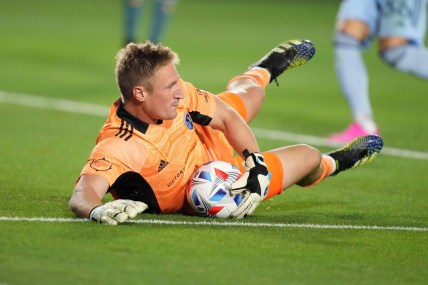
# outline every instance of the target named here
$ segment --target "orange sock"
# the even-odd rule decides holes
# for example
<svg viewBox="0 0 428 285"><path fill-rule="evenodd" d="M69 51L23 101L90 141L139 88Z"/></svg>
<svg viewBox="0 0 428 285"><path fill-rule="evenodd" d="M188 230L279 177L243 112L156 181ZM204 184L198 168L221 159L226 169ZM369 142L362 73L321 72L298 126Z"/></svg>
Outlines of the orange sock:
<svg viewBox="0 0 428 285"><path fill-rule="evenodd" d="M325 167L327 171L327 176L330 176L336 169L336 163L334 159L331 156L323 154L322 157L323 168Z"/></svg>
<svg viewBox="0 0 428 285"><path fill-rule="evenodd" d="M253 67L244 73L244 75L248 75L254 77L261 86L265 87L269 84L271 75L270 74L267 69L266 69L259 67Z"/></svg>
<svg viewBox="0 0 428 285"><path fill-rule="evenodd" d="M242 78L250 78L254 80L264 88L269 84L270 80L270 74L266 69L258 67L253 67L245 72L244 74L237 76L233 77L228 84L226 91L228 89L230 84L235 81Z"/></svg>

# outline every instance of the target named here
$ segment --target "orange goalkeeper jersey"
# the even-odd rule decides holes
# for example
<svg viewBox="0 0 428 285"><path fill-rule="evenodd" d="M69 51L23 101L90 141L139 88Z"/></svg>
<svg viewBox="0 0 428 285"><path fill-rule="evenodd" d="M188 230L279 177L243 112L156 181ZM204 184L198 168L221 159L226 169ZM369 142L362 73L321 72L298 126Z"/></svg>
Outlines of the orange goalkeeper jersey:
<svg viewBox="0 0 428 285"><path fill-rule="evenodd" d="M185 96L178 107L178 116L173 120L158 121L158 124L148 124L133 116L124 109L120 99L115 102L110 109L108 118L101 130L89 159L80 174L92 174L99 175L105 178L111 186L121 174L130 171L140 173L150 185L153 190L162 213L172 213L181 211L186 202L186 186L191 176L200 165L212 160L221 160L230 162L236 165L233 155L233 150L224 137L223 133L208 126L216 106L214 95L205 91L196 88L189 83L180 80L180 85Z"/></svg>

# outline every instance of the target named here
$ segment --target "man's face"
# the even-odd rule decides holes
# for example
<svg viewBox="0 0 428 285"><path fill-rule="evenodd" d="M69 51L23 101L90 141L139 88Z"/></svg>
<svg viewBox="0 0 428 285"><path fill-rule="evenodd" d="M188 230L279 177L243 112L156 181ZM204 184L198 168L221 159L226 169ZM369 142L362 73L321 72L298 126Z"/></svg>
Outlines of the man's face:
<svg viewBox="0 0 428 285"><path fill-rule="evenodd" d="M153 88L152 92L146 94L143 105L144 111L148 118L146 117L147 123L155 123L159 120L169 120L174 119L177 115L177 108L180 101L184 96L178 82L179 82L180 77L176 69L175 63L171 63L159 68L155 73L151 79L151 81Z"/></svg>

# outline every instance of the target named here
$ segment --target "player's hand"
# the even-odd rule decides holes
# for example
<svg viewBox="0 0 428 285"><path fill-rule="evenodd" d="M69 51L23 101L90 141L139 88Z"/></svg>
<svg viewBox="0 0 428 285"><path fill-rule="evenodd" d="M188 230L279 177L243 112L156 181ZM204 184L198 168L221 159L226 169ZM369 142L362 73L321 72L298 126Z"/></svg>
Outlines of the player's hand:
<svg viewBox="0 0 428 285"><path fill-rule="evenodd" d="M232 195L243 193L244 195L244 200L238 208L232 213L231 217L236 218L242 218L246 216L251 215L260 202L265 198L270 183L271 175L267 168L263 155L260 153L248 153L248 151L243 151L246 158L243 165L246 171L238 180L231 185L230 191Z"/></svg>
<svg viewBox="0 0 428 285"><path fill-rule="evenodd" d="M102 224L116 225L125 221L129 218L134 218L137 214L145 211L149 207L144 203L139 201L127 200L123 199L119 199L99 206L95 208L91 211L90 216L91 220L95 221Z"/></svg>
<svg viewBox="0 0 428 285"><path fill-rule="evenodd" d="M232 212L230 216L231 218L240 219L244 218L251 215L260 203L262 200L258 194L249 192L250 191L245 191L243 194L243 200L239 207L234 211Z"/></svg>

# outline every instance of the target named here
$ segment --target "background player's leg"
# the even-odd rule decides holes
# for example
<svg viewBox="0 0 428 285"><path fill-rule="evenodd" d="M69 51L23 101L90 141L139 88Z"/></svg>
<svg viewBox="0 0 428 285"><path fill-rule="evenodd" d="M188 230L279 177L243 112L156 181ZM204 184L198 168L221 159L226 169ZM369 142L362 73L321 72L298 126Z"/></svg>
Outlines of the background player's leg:
<svg viewBox="0 0 428 285"><path fill-rule="evenodd" d="M428 49L424 47L420 47L407 44L403 44L405 45L401 45L385 49L381 54L382 59L388 64L394 68L403 72L407 72L424 79L428 79Z"/></svg>
<svg viewBox="0 0 428 285"><path fill-rule="evenodd" d="M348 105L352 112L353 122L347 129L341 132L330 135L329 139L335 142L348 142L359 136L378 133L377 127L373 119L372 110L369 95L369 85L368 76L364 60L362 54L362 40L349 33L337 31L335 37L334 47L335 61L335 68L337 77L343 94L347 100ZM352 29L358 29L360 25L351 25Z"/></svg>
<svg viewBox="0 0 428 285"><path fill-rule="evenodd" d="M152 18L150 35L149 38L152 42L156 43L160 42L164 34L166 28L173 12L174 12L176 4L178 0L155 0L154 3Z"/></svg>
<svg viewBox="0 0 428 285"><path fill-rule="evenodd" d="M136 40L140 16L143 8L142 5L143 5L142 0L123 0L124 10L124 43L125 45L131 42L135 42Z"/></svg>
<svg viewBox="0 0 428 285"><path fill-rule="evenodd" d="M382 18L380 19L379 40L379 48L382 59L394 68L400 71L412 74L423 79L428 79L428 50L425 44L425 39L427 27L427 14L428 0L410 0L404 1L388 0L384 0ZM403 11L410 11L404 14Z"/></svg>

